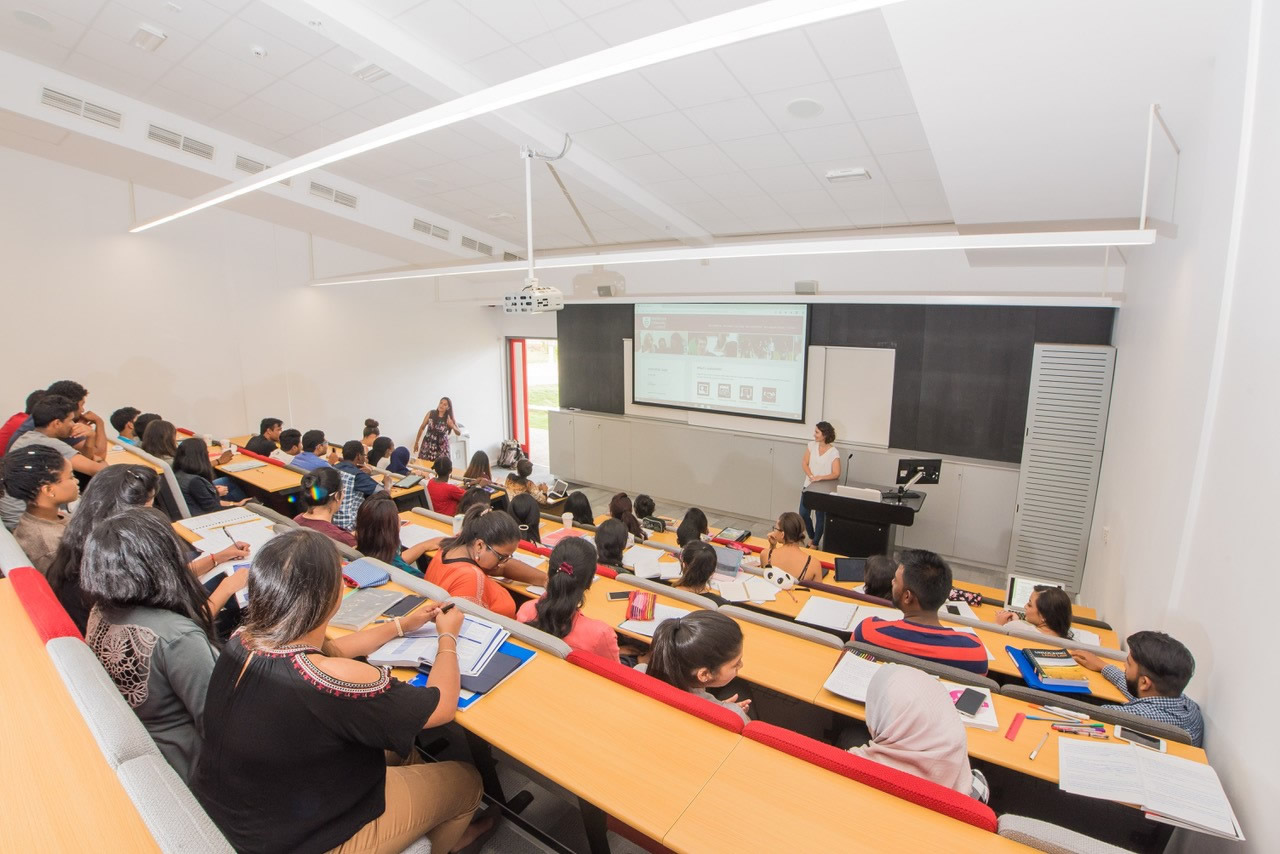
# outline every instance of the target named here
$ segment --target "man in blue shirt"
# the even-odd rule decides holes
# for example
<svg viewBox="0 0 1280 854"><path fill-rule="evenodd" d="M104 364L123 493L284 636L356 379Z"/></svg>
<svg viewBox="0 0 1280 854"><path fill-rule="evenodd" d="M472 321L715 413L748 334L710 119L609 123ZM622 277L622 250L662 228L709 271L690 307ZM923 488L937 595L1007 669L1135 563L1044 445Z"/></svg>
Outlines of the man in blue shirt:
<svg viewBox="0 0 1280 854"><path fill-rule="evenodd" d="M141 413L139 409L132 407L122 407L112 413L109 420L112 426L116 431L118 439L131 445L139 445L140 439L135 430L135 420Z"/></svg>
<svg viewBox="0 0 1280 854"><path fill-rule="evenodd" d="M308 471L331 466L327 460L328 448L325 434L320 430L308 430L302 437L302 451L293 458L291 465Z"/></svg>
<svg viewBox="0 0 1280 854"><path fill-rule="evenodd" d="M1204 725L1200 707L1183 692L1194 672L1194 658L1182 643L1162 632L1140 631L1125 639L1129 652L1124 670L1105 662L1095 654L1080 650L1070 650L1079 665L1100 673L1120 690L1128 701L1125 705L1109 704L1102 707L1126 712L1175 726L1187 732L1195 746L1202 746Z"/></svg>

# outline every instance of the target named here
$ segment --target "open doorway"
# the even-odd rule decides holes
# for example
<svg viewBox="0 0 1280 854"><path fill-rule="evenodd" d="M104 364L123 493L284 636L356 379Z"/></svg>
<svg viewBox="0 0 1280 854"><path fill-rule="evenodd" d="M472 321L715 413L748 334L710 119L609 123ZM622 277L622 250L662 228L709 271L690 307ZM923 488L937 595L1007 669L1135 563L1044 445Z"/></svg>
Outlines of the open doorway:
<svg viewBox="0 0 1280 854"><path fill-rule="evenodd" d="M510 338L508 342L511 420L514 435L535 465L544 469L549 465L549 410L559 407L558 344L557 339L537 338Z"/></svg>

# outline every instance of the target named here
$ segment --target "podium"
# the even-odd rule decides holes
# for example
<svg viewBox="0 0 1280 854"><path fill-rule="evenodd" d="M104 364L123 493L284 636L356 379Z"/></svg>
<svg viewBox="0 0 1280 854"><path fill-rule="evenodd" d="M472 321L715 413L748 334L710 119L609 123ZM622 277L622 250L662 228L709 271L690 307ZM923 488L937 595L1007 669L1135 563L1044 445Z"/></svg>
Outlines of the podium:
<svg viewBox="0 0 1280 854"><path fill-rule="evenodd" d="M804 491L804 501L806 508L827 513L827 520L820 549L828 552L855 557L865 557L875 554L891 554L897 525L911 526L924 501L924 493L909 493L901 501L896 497L883 498L879 501L867 500L830 493ZM888 492L889 488L866 484L848 484Z"/></svg>

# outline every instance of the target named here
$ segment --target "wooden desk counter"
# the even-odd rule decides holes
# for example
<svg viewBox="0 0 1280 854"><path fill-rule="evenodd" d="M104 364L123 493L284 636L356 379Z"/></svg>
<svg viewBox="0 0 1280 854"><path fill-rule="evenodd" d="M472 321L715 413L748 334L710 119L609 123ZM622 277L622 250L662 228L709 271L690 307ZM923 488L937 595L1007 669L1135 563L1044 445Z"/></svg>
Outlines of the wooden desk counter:
<svg viewBox="0 0 1280 854"><path fill-rule="evenodd" d="M0 720L0 767L7 772L0 776L0 825L4 837L0 847L7 851L160 851L111 767L107 763L8 580L0 578L0 636L5 652L0 658Z"/></svg>
<svg viewBox="0 0 1280 854"><path fill-rule="evenodd" d="M1025 846L900 799L764 745L743 738L662 840L665 846L683 854L702 854L709 851L756 852L833 852L837 851L884 852L922 851L981 852L1030 851ZM839 804L839 809L811 808L820 804Z"/></svg>
<svg viewBox="0 0 1280 854"><path fill-rule="evenodd" d="M242 471L227 471L224 465L215 465L214 468L223 475L227 475L266 492L275 493L283 492L299 488L302 475L283 467L269 464L264 464L260 466ZM246 462L261 462L244 454L236 453L227 465Z"/></svg>
<svg viewBox="0 0 1280 854"><path fill-rule="evenodd" d="M120 446L112 444L110 445L104 458L105 465L129 464L146 466L159 473L163 473L163 469L158 465Z"/></svg>

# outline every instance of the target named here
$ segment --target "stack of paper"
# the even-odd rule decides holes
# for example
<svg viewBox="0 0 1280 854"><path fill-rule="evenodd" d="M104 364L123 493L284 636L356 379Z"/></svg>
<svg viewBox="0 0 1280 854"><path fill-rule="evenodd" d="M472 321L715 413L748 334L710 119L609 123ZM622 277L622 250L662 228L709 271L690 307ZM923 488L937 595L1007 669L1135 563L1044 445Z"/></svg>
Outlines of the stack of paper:
<svg viewBox="0 0 1280 854"><path fill-rule="evenodd" d="M648 621L626 620L620 624L619 628L633 633L652 638L659 624L669 619L677 619L693 611L659 603L655 605L653 620Z"/></svg>
<svg viewBox="0 0 1280 854"><path fill-rule="evenodd" d="M1076 626L1072 626L1071 631L1071 639L1096 646L1100 646L1100 636L1096 633Z"/></svg>
<svg viewBox="0 0 1280 854"><path fill-rule="evenodd" d="M743 582L750 602L762 603L775 600L781 589L763 577L751 576Z"/></svg>
<svg viewBox="0 0 1280 854"><path fill-rule="evenodd" d="M953 705L966 689L978 691L984 695L984 700L978 712L974 716L969 716L956 711L962 722L967 726L988 731L998 731L999 723L990 689L962 685L944 680L940 680L947 689Z"/></svg>
<svg viewBox="0 0 1280 854"><path fill-rule="evenodd" d="M259 517L256 521L226 526L222 530L232 541L243 542L249 545L251 556L259 548L276 536L273 523L269 520Z"/></svg>
<svg viewBox="0 0 1280 854"><path fill-rule="evenodd" d="M622 558L624 567L632 570L637 577L652 579L657 578L668 580L675 579L680 576L680 565L678 561L668 560L661 560L668 553L657 549L637 545L629 548L624 552Z"/></svg>
<svg viewBox="0 0 1280 854"><path fill-rule="evenodd" d="M235 507L183 520L181 524L194 533L201 534L213 528L258 520L263 518L253 512L242 507Z"/></svg>
<svg viewBox="0 0 1280 854"><path fill-rule="evenodd" d="M1244 840L1244 836L1215 771L1209 765L1127 744L1095 743L1091 740L1059 738L1059 784L1061 790L1086 796L1140 805L1150 819L1230 839Z"/></svg>
<svg viewBox="0 0 1280 854"><path fill-rule="evenodd" d="M410 548L430 540L446 536L447 534L424 526L411 523L400 526L399 535L402 548Z"/></svg>
<svg viewBox="0 0 1280 854"><path fill-rule="evenodd" d="M715 580L713 575L713 584L721 597L731 602L744 602L750 600L750 595L744 582L731 581L719 581Z"/></svg>
<svg viewBox="0 0 1280 854"><path fill-rule="evenodd" d="M458 637L458 659L460 674L466 676L478 676L509 636L509 632L500 626L478 617L468 614L465 618ZM370 663L382 666L417 666L423 662L433 666L438 650L438 632L433 621L402 638L389 642L367 657Z"/></svg>
<svg viewBox="0 0 1280 854"><path fill-rule="evenodd" d="M865 703L870 682L879 668L880 664L852 651L846 651L842 656L824 684L825 689L835 694L855 701Z"/></svg>

